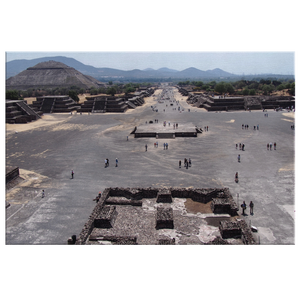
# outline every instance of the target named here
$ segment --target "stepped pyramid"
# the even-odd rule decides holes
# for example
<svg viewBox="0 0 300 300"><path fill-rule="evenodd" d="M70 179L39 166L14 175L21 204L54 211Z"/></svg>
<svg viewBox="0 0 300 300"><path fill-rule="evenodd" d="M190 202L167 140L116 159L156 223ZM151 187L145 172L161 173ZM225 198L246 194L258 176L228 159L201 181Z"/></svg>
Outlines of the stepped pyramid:
<svg viewBox="0 0 300 300"><path fill-rule="evenodd" d="M104 86L104 84L95 79L91 76L85 75L74 69L60 62L50 60L50 61L38 63L38 64L23 71L17 75L10 78L6 80L6 88L9 89L24 90L32 88L47 88L66 87L77 86L83 88L87 88Z"/></svg>

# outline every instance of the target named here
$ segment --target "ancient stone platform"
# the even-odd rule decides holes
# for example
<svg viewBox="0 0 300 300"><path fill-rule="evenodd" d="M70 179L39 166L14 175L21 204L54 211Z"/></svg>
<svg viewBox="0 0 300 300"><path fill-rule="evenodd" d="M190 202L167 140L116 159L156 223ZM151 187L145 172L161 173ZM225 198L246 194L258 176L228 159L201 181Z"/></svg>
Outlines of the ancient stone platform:
<svg viewBox="0 0 300 300"><path fill-rule="evenodd" d="M185 244L256 244L255 240L247 224L239 221L236 206L228 188L218 189L168 188L106 188L99 199L99 195L94 199L98 201L92 213L83 228L77 239L76 244L95 244L99 245L116 244L170 245ZM193 201L204 204L210 202L213 208L215 202L218 202L218 213L205 213L200 211L193 213L188 213L185 207L185 202L187 197ZM211 221L216 217L216 222Z"/></svg>
<svg viewBox="0 0 300 300"><path fill-rule="evenodd" d="M144 124L137 127L133 132L135 138L145 138L168 139L173 139L177 137L197 137L199 133L203 131L191 123L179 124L175 122L170 121L166 121L166 126L163 125L164 122L156 123L148 123L150 122L154 122L154 120L150 120L147 124ZM175 125L178 124L178 126Z"/></svg>

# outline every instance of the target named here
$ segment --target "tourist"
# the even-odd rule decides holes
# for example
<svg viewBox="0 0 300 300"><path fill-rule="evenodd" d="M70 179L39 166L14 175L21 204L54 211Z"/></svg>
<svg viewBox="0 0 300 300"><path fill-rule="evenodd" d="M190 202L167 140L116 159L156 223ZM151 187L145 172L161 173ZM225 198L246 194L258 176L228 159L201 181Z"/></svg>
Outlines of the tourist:
<svg viewBox="0 0 300 300"><path fill-rule="evenodd" d="M168 143L166 143L166 149L168 149Z"/></svg>
<svg viewBox="0 0 300 300"><path fill-rule="evenodd" d="M45 196L45 192L46 191L42 190L42 198L46 197Z"/></svg>
<svg viewBox="0 0 300 300"><path fill-rule="evenodd" d="M145 151L147 151L147 143L145 146Z"/></svg>
<svg viewBox="0 0 300 300"><path fill-rule="evenodd" d="M116 158L116 167L118 167L118 158Z"/></svg>
<svg viewBox="0 0 300 300"><path fill-rule="evenodd" d="M274 150L276 150L276 141L274 144Z"/></svg>
<svg viewBox="0 0 300 300"><path fill-rule="evenodd" d="M236 172L235 177L235 182L238 182L238 172Z"/></svg>
<svg viewBox="0 0 300 300"><path fill-rule="evenodd" d="M240 164L240 155L238 155L238 161Z"/></svg>
<svg viewBox="0 0 300 300"><path fill-rule="evenodd" d="M191 168L191 162L192 164L190 157L189 159L189 165Z"/></svg>
<svg viewBox="0 0 300 300"><path fill-rule="evenodd" d="M238 144L236 144L236 149L238 149Z"/></svg>
<svg viewBox="0 0 300 300"><path fill-rule="evenodd" d="M269 150L269 143L267 143L267 150Z"/></svg>
<svg viewBox="0 0 300 300"><path fill-rule="evenodd" d="M244 143L243 145L242 143L242 151L244 151L245 147Z"/></svg>
<svg viewBox="0 0 300 300"><path fill-rule="evenodd" d="M105 159L105 169L107 166L107 159Z"/></svg>
<svg viewBox="0 0 300 300"><path fill-rule="evenodd" d="M71 177L73 180L74 177L74 173L72 169L71 171Z"/></svg>
<svg viewBox="0 0 300 300"><path fill-rule="evenodd" d="M270 150L272 150L272 143L270 143Z"/></svg>
<svg viewBox="0 0 300 300"><path fill-rule="evenodd" d="M165 142L163 145L164 147L164 151L166 147L166 146Z"/></svg>
<svg viewBox="0 0 300 300"><path fill-rule="evenodd" d="M250 208L250 214L253 215L253 211L254 205L252 201L250 201L250 206L249 204Z"/></svg>
<svg viewBox="0 0 300 300"><path fill-rule="evenodd" d="M242 211L242 215L245 215L245 211L247 207L245 202L244 200L242 205L241 203Z"/></svg>
<svg viewBox="0 0 300 300"><path fill-rule="evenodd" d="M179 160L179 168L181 168L181 160Z"/></svg>

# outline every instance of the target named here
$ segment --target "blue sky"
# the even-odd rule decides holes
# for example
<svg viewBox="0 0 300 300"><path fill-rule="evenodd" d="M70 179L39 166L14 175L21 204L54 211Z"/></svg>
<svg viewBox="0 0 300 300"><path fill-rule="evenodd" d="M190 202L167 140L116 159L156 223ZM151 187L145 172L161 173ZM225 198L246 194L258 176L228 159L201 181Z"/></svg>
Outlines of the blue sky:
<svg viewBox="0 0 300 300"><path fill-rule="evenodd" d="M59 52L48 52L6 52L6 60L9 61L17 59L30 59L48 56L61 56L71 57L85 64L97 67L104 67L115 68L123 70L142 69L149 68L158 69L164 67L179 70L183 70L190 67L194 67L204 71L216 68L219 68L225 71L236 74L260 74L264 73L289 74L294 74L294 52L145 52Z"/></svg>

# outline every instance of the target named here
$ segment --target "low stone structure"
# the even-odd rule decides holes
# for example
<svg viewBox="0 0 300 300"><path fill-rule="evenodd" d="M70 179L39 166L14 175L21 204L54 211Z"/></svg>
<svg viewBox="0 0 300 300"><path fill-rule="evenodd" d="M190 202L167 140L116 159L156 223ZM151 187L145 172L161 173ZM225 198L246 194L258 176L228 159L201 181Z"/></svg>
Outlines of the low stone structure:
<svg viewBox="0 0 300 300"><path fill-rule="evenodd" d="M19 167L6 167L6 184L13 180L19 176Z"/></svg>
<svg viewBox="0 0 300 300"><path fill-rule="evenodd" d="M39 119L43 113L43 112L37 110L37 111L33 108L29 106L25 100L6 100L6 123L14 124L15 123L26 123Z"/></svg>
<svg viewBox="0 0 300 300"><path fill-rule="evenodd" d="M31 107L35 109L44 113L69 113L74 110L79 110L80 106L71 98L67 95L62 95L60 96L45 96L37 97L35 102L34 100L32 104L31 103Z"/></svg>
<svg viewBox="0 0 300 300"><path fill-rule="evenodd" d="M233 222L231 221L221 221L219 227L222 238L226 239L227 238L241 238L244 244L256 244L256 243L253 237L251 230L244 220L238 220Z"/></svg>
<svg viewBox="0 0 300 300"><path fill-rule="evenodd" d="M95 198L96 205L93 211L78 237L75 244L142 244L146 245L153 244L159 245L184 244L229 244L233 242L225 239L239 238L240 244L251 244L255 243L251 230L246 223L235 220L238 211L237 206L234 202L228 188L219 189L169 188L150 188L106 188L103 193ZM184 204L187 198L193 201L205 204L210 202L216 213L187 213ZM213 234L208 232L208 237L202 237L204 231L200 227L208 228ZM229 229L235 230L234 234Z"/></svg>
<svg viewBox="0 0 300 300"><path fill-rule="evenodd" d="M266 96L262 95L258 96L226 96L228 97L220 96L213 96L206 93L194 93L189 86L184 88L176 86L180 93L184 96L188 96L187 101L190 105L198 107L204 108L208 111L250 110L273 109L292 107L295 108L295 96Z"/></svg>

